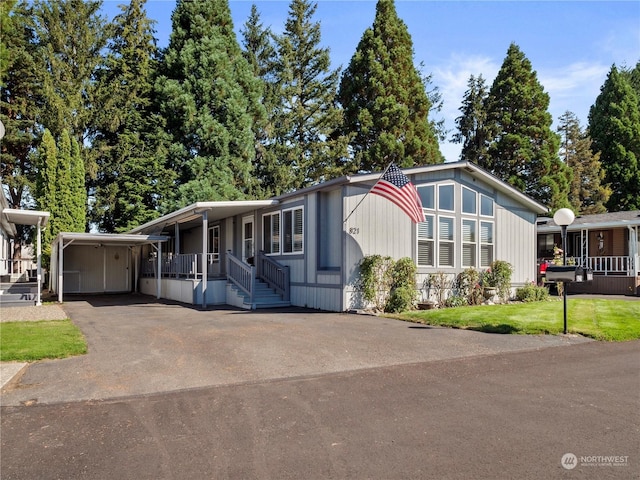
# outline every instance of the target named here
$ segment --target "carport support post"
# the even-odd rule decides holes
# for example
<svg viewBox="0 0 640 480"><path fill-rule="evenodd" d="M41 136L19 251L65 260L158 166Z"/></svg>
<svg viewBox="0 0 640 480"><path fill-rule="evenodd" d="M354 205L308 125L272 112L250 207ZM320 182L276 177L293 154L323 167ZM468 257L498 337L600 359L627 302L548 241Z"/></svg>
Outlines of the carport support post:
<svg viewBox="0 0 640 480"><path fill-rule="evenodd" d="M37 224L37 293L36 306L42 306L41 297L42 281L42 277L41 266L42 268L41 259L42 252L41 241L41 223L43 219L39 218Z"/></svg>
<svg viewBox="0 0 640 480"><path fill-rule="evenodd" d="M206 308L207 305L206 300L207 280L208 274L207 270L208 242L208 214L207 210L202 212L202 278L201 282L202 288L202 308Z"/></svg>
<svg viewBox="0 0 640 480"><path fill-rule="evenodd" d="M63 302L63 260L64 240L60 235L58 238L58 297L58 302L61 303Z"/></svg>

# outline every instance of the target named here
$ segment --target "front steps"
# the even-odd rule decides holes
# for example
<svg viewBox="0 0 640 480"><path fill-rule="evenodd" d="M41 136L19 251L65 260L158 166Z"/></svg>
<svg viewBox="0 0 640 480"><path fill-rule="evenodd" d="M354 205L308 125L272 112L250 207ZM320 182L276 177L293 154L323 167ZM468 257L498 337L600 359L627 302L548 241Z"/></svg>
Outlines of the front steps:
<svg viewBox="0 0 640 480"><path fill-rule="evenodd" d="M256 279L253 302L250 301L249 297L232 283L228 283L226 287L226 303L236 307L248 310L272 308L289 307L291 303L282 299L282 296L278 294L263 281Z"/></svg>
<svg viewBox="0 0 640 480"><path fill-rule="evenodd" d="M36 305L37 299L37 283L33 282L18 282L14 283L0 283L0 308L4 307L25 306L32 306Z"/></svg>

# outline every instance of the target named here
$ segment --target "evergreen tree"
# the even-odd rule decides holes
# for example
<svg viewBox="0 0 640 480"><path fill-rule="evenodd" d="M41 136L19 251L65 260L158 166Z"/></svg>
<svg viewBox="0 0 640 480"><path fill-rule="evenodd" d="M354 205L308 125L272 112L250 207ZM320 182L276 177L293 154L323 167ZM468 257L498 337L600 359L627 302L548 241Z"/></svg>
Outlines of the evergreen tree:
<svg viewBox="0 0 640 480"><path fill-rule="evenodd" d="M37 167L34 162L33 155L39 144L40 129L38 123L41 83L37 76L38 68L35 60L37 50L32 22L32 6L24 0L10 8L13 2L3 3L0 7L10 20L2 19L2 33L0 37L6 61L0 87L0 119L4 125L5 131L0 152L0 176L5 187L10 208L32 207L35 200L35 183ZM13 258L20 258L22 244L29 240L31 228L23 225L16 225L18 241L14 242ZM4 29L5 25L10 26L8 34Z"/></svg>
<svg viewBox="0 0 640 480"><path fill-rule="evenodd" d="M43 255L46 259L50 254L50 247L52 242L60 231L58 227L58 213L56 209L58 204L56 196L57 190L58 154L56 143L54 138L49 130L45 130L38 151L38 173L36 181L36 197L38 209L50 212L50 218L45 229L42 231L42 239Z"/></svg>
<svg viewBox="0 0 640 480"><path fill-rule="evenodd" d="M55 196L56 203L51 212L57 219L56 223L59 231L66 232L73 231L72 204L72 199L73 193L72 189L71 168L71 140L68 130L64 129L61 134L59 139L56 143L57 147L56 171L55 176L56 181Z"/></svg>
<svg viewBox="0 0 640 480"><path fill-rule="evenodd" d="M157 216L162 203L171 199L174 173L165 166L168 147L168 137L164 130L165 122L158 112L154 111L153 94L154 59L157 54L152 23L147 17L144 8L145 0L133 0L127 5L121 5L122 12L113 19L113 37L109 43L109 53L97 77L97 95L104 106L97 120L97 131L92 148L97 152L98 172L93 189L94 203L91 215L99 230L106 232L123 232L151 220Z"/></svg>
<svg viewBox="0 0 640 480"><path fill-rule="evenodd" d="M180 176L179 203L183 205L197 201L244 198L251 191L254 180L252 164L255 154L255 139L252 122L265 116L264 107L259 103L262 96L260 81L254 75L237 42L226 0L206 0L198 1L178 0L172 19L173 28L165 55L161 74L156 83L161 112L167 119L167 130L173 134L173 142L169 151L171 162Z"/></svg>
<svg viewBox="0 0 640 480"><path fill-rule="evenodd" d="M455 121L458 132L452 136L453 143L462 143L462 148L460 158L462 160L467 160L479 164L483 163L486 158L486 148L487 148L485 127L486 121L486 115L485 104L488 94L485 80L480 74L477 78L471 75L468 82L468 89L464 95L462 105L460 108L461 116L457 117Z"/></svg>
<svg viewBox="0 0 640 480"><path fill-rule="evenodd" d="M600 158L606 173L605 181L611 185L612 193L606 205L609 211L619 211L640 209L640 115L637 97L628 79L613 65L589 114L589 131L593 141L592 150L601 154Z"/></svg>
<svg viewBox="0 0 640 480"><path fill-rule="evenodd" d="M605 204L611 193L610 189L603 183L605 173L599 160L600 154L594 154L591 150L592 141L586 133L582 131L578 118L574 113L567 111L559 119L559 125L557 130L561 137L560 156L564 163L572 169L572 176L569 197L572 209L578 214L594 214L606 212Z"/></svg>
<svg viewBox="0 0 640 480"><path fill-rule="evenodd" d="M341 79L338 97L344 109L345 134L350 136L350 147L353 158L345 167L345 173L363 171L383 170L392 160L401 167L427 164L440 163L444 160L439 150L437 140L428 116L431 106L422 81L413 61L413 44L405 23L398 17L393 0L378 0L373 26L365 31L351 60Z"/></svg>
<svg viewBox="0 0 640 480"><path fill-rule="evenodd" d="M83 159L82 159L78 142L75 138L71 138L69 170L69 221L69 231L76 232L84 232L86 229L87 192L85 188L85 171Z"/></svg>
<svg viewBox="0 0 640 480"><path fill-rule="evenodd" d="M569 205L568 194L571 175L570 169L558 158L559 136L551 130L552 118L548 112L549 97L539 82L530 62L516 44L510 44L506 57L490 89L486 104L487 157L480 160L479 165L536 200L555 210Z"/></svg>
<svg viewBox="0 0 640 480"><path fill-rule="evenodd" d="M274 121L275 152L279 164L271 182L277 193L295 190L316 183L335 175L336 158L346 155L346 143L335 134L341 124L341 112L334 103L339 72L330 70L329 49L320 47L321 35L320 23L311 21L318 5L306 0L292 0L283 35L277 37L278 53L276 71L279 98Z"/></svg>
<svg viewBox="0 0 640 480"><path fill-rule="evenodd" d="M265 198L275 195L279 192L277 177L274 173L278 171L279 163L273 147L274 118L278 101L278 88L276 72L276 61L277 53L274 43L274 37L271 29L263 25L255 3L251 8L250 16L241 31L243 53L253 71L254 75L262 81L262 102L266 111L266 116L255 118L253 124L255 139L255 159L254 163L255 173L258 182L254 187L253 196Z"/></svg>
<svg viewBox="0 0 640 480"><path fill-rule="evenodd" d="M54 2L38 0L34 3L34 16L41 63L39 70L44 92L44 105L40 121L57 139L66 128L82 147L86 140L91 138L95 114L101 110L101 106L96 102L93 77L102 59L101 50L105 47L109 32L104 18L99 15L102 0L58 0ZM95 174L95 165L85 158L91 174Z"/></svg>
<svg viewBox="0 0 640 480"><path fill-rule="evenodd" d="M8 69L9 61L9 49L7 43L9 38L16 34L13 24L13 19L10 13L13 9L16 3L16 0L6 0L0 3L0 27L1 31L0 40L0 85Z"/></svg>

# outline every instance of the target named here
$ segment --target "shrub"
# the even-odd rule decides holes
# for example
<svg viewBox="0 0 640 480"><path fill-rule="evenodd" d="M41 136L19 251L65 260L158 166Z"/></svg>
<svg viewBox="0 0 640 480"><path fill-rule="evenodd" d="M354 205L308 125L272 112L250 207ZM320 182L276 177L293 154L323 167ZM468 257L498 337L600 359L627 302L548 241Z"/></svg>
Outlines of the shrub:
<svg viewBox="0 0 640 480"><path fill-rule="evenodd" d="M547 288L542 286L538 286L532 283L516 289L516 300L524 302L533 302L544 301L549 298L549 292Z"/></svg>
<svg viewBox="0 0 640 480"><path fill-rule="evenodd" d="M482 274L481 281L483 287L495 287L498 295L502 301L507 301L511 294L511 278L513 271L512 265L505 261L497 260L492 262L489 269Z"/></svg>
<svg viewBox="0 0 640 480"><path fill-rule="evenodd" d="M362 294L364 299L369 302L374 304L374 307L378 310L382 310L386 302L392 285L392 281L390 268L393 263L393 259L389 256L384 257L380 255L370 255L363 258L360 263L360 275L357 287Z"/></svg>
<svg viewBox="0 0 640 480"><path fill-rule="evenodd" d="M445 301L445 306L448 307L458 307L468 305L468 301L466 297L460 294L455 294L448 297Z"/></svg>
<svg viewBox="0 0 640 480"><path fill-rule="evenodd" d="M416 292L415 287L406 286L402 286L392 290L391 294L390 294L385 306L384 311L390 313L396 313L410 310L413 306L416 296Z"/></svg>
<svg viewBox="0 0 640 480"><path fill-rule="evenodd" d="M415 280L417 269L412 259L407 257L403 257L390 266L391 289L389 298L385 305L385 312L397 312L412 309L417 296L416 284Z"/></svg>
<svg viewBox="0 0 640 480"><path fill-rule="evenodd" d="M457 281L459 292L466 300L466 304L473 305L477 305L481 304L483 300L482 289L480 285L480 272L472 268L468 268L458 275Z"/></svg>

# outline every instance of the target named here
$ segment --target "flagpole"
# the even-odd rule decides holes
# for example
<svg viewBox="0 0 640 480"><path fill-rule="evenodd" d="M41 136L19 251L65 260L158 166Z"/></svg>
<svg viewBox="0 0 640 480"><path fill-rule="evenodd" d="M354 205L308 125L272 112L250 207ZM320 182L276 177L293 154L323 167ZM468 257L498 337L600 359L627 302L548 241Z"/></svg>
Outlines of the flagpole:
<svg viewBox="0 0 640 480"><path fill-rule="evenodd" d="M374 187L386 173L394 162L393 159L387 166L378 179L374 184L367 192L349 214L343 221L343 224L347 222L347 221L355 211L361 204L365 199Z"/></svg>

